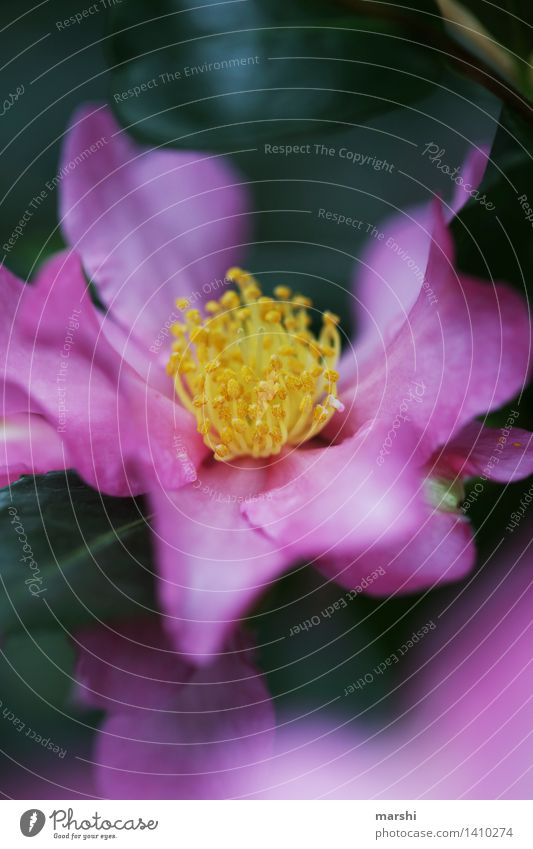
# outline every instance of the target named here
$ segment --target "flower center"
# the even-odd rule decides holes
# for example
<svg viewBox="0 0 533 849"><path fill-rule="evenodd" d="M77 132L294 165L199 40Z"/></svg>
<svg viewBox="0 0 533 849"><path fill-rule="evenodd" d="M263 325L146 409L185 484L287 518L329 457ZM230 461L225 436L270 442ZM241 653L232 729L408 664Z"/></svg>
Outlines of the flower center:
<svg viewBox="0 0 533 849"><path fill-rule="evenodd" d="M206 302L204 317L183 298L175 302L184 316L184 322L176 322L171 329L175 338L166 371L174 378L176 392L181 402L195 417L206 445L212 449L216 460L227 461L240 456L266 457L277 454L285 444L297 445L317 435L336 411L345 409L337 397L338 372L334 369L340 353L340 337L337 329L338 317L328 312L324 312L322 328L317 337L310 330L311 318L307 309L313 305L308 298L293 294L287 286L277 286L273 298L263 296L257 281L247 272L233 267L225 277L238 287L225 292L220 299Z"/></svg>

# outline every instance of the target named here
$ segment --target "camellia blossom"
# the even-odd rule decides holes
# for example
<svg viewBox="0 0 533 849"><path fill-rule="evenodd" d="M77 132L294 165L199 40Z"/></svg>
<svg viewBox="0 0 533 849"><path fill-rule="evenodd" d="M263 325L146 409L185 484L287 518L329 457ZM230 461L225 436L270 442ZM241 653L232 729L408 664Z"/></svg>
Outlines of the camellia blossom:
<svg viewBox="0 0 533 849"><path fill-rule="evenodd" d="M235 265L246 244L246 195L224 156L142 149L127 138L106 108L91 108L78 113L65 142L60 193L61 226L69 248L46 263L31 286L1 268L2 330L6 356L3 397L5 447L1 472L5 484L21 475L73 467L91 486L115 495L148 495L165 628L175 648L197 664L207 663L226 643L236 625L275 578L301 560L313 561L328 579L350 587L380 563L386 573L371 589L379 594L409 591L462 577L473 565L474 551L469 523L459 509L463 479L478 474L490 453L493 479L510 480L529 474L533 468L530 435L513 426L511 438L504 440L475 420L516 397L527 379L530 356L528 312L521 297L504 284L493 285L456 272L448 223L469 196L459 188L449 208L438 200L385 226L385 235L361 261L353 288L362 332L341 359L337 316L313 314L311 302L279 281L272 298L263 296L257 279ZM476 148L462 171L473 185L480 181L487 155ZM95 307L85 278L89 277L105 310ZM312 332L313 317L323 329Z"/></svg>

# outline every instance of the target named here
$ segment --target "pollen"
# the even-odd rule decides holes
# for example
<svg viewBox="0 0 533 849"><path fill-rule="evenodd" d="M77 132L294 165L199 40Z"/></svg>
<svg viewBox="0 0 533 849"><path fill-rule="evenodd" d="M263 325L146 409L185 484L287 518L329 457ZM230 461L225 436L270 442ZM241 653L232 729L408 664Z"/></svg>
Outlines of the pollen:
<svg viewBox="0 0 533 849"><path fill-rule="evenodd" d="M337 317L327 312L322 315L322 327L317 336L311 330L310 299L284 286L276 286L273 298L263 296L259 283L249 273L232 267L225 278L237 288L227 290L218 301L207 301L204 317L198 310L187 310L188 305L183 298L178 304L184 313L184 322L173 325L172 332L179 341L174 343L166 371L173 379L178 399L197 421L197 429L217 460L227 462L242 456L265 458L279 453L285 445L295 446L314 438L336 413L345 409L337 396L338 372L335 368L340 354L340 340Z"/></svg>

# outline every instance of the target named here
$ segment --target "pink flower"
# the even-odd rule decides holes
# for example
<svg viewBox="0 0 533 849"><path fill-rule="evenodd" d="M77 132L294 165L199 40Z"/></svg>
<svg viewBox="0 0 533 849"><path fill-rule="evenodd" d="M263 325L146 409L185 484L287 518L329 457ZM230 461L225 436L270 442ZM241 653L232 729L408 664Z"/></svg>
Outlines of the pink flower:
<svg viewBox="0 0 533 849"><path fill-rule="evenodd" d="M354 300L363 316L361 341L343 357L337 374L338 336L335 317L324 314L324 328L317 337L309 332L306 302L281 289L273 302L259 302L254 279L236 269L230 275L242 288L242 297L224 284L224 273L246 243L246 196L224 157L140 149L123 134L105 107L81 111L67 136L60 189L62 228L70 248L47 263L32 286L25 286L1 268L2 330L7 355L4 376L5 447L2 474L5 483L25 473L72 467L93 487L117 495L146 493L149 498L159 574L159 596L167 632L176 648L200 664L219 651L258 596L285 570L302 559L314 561L327 578L351 587L379 562L386 570L375 592L407 591L462 577L472 566L474 555L469 523L459 509L462 479L480 472L489 453L498 457L487 476L504 481L531 473L533 466L530 436L514 427L505 442L473 420L512 399L524 385L529 367L529 326L523 300L504 284L493 285L456 273L447 222L468 196L456 197L450 209L436 202L387 226L386 238L375 244L357 276ZM480 179L486 155L476 150L466 165L474 183ZM85 271L107 311L95 309L86 286ZM187 313L184 323L173 306L176 299ZM232 370L238 350L244 371ZM297 352L280 351L279 338ZM207 317L201 304L209 294Z"/></svg>

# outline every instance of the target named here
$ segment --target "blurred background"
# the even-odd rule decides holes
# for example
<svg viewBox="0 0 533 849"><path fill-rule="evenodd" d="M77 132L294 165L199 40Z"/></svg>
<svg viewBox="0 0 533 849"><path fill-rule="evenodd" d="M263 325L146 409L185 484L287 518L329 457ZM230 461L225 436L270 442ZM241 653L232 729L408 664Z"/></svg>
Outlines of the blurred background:
<svg viewBox="0 0 533 849"><path fill-rule="evenodd" d="M491 160L481 189L497 209L493 214L471 201L453 225L459 268L489 280L507 280L528 298L532 288L533 238L517 197L527 195L533 205L531 66L533 22L530 3L440 2L408 0L400 4L350 1L238 0L197 4L194 10L176 0L99 0L95 3L60 1L34 3L3 1L0 11L2 102L0 109L0 244L4 245L27 212L23 234L2 258L6 265L27 281L47 256L62 246L57 190L46 186L58 174L61 143L76 107L87 102L108 102L123 126L141 143L212 151L230 157L248 185L254 210L247 265L268 287L282 281L311 295L317 307L340 313L345 334L355 331L347 292L372 233L394 212L416 206L435 196L451 199L453 184L422 152L428 144L436 144L452 167L460 165L473 144L492 145ZM15 543L7 531L10 494L0 491L1 546L0 561L0 791L7 797L55 798L94 792L87 764L99 715L78 707L73 694L73 631L91 621L135 616L139 604L153 608L152 554L141 523L129 533L125 547L106 539L111 525L118 536L144 504L96 496L74 477L59 475L17 483L16 498L33 521L26 529L49 577L49 610L36 612L17 585ZM484 598L487 576L517 561L516 542L505 528L530 486L525 481L504 487L489 482L468 514L476 526L478 569L465 583L406 597L376 600L362 594L319 626L287 639L292 627L318 614L343 593L302 564L281 580L250 618L279 719L303 713L368 729L385 727L416 701L417 681L409 677L423 659L417 648L369 685L339 700L347 685L371 670L429 621L453 616L456 597ZM520 399L518 426L533 429L532 395L530 390ZM365 222L359 230L324 218L320 208ZM530 543L531 516L523 516L520 551ZM488 423L503 427L509 410L501 410ZM151 79L158 83L138 94L127 94ZM232 59L239 62L215 71L208 66Z"/></svg>

